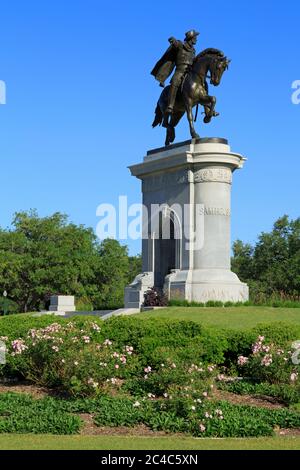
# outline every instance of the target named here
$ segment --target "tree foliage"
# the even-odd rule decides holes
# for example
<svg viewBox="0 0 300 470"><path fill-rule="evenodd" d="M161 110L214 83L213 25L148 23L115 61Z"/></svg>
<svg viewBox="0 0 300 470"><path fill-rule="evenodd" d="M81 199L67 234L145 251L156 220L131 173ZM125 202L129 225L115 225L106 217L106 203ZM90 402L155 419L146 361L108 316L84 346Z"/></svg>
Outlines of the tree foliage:
<svg viewBox="0 0 300 470"><path fill-rule="evenodd" d="M267 295L271 295L277 293L283 296L294 296L296 297L300 295L300 218L292 220L286 215L276 221L270 233L262 233L254 247L239 240L235 242L233 248L234 256L232 262L232 267L242 280L251 284L254 288L259 289Z"/></svg>
<svg viewBox="0 0 300 470"><path fill-rule="evenodd" d="M125 285L132 281L132 276L130 272L130 261L128 256L127 249L114 240L106 240L101 243L98 242L92 229L69 223L66 214L56 213L48 217L40 218L35 211L17 213L13 221L13 228L9 230L0 229L0 289L7 291L10 299L17 303L20 311L34 310L45 307L50 296L54 294L69 295L75 295L77 299L84 299L93 304L94 308L98 308L123 305L123 292Z"/></svg>

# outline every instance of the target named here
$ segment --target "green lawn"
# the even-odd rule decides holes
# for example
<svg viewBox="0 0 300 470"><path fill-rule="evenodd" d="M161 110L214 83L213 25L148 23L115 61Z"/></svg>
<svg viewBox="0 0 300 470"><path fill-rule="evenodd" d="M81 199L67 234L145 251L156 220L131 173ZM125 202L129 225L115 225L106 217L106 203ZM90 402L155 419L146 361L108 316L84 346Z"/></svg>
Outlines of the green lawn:
<svg viewBox="0 0 300 470"><path fill-rule="evenodd" d="M2 435L0 438L0 450L108 450L300 450L300 438L275 438L253 439L198 439L178 437L155 438L143 437L87 436L63 436L31 435Z"/></svg>
<svg viewBox="0 0 300 470"><path fill-rule="evenodd" d="M246 329L254 327L260 323L267 323L282 322L289 323L300 326L300 308L282 308L260 307L240 307L224 308L174 307L170 307L165 309L140 314L136 317L145 318L165 318L195 321L210 326L215 326L221 328Z"/></svg>

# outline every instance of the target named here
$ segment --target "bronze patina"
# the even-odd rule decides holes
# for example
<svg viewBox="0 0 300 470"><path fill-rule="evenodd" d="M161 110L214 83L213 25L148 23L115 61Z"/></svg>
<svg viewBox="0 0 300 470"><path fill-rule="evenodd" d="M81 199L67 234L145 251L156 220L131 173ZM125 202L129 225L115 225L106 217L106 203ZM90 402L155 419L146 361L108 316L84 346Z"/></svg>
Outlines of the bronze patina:
<svg viewBox="0 0 300 470"><path fill-rule="evenodd" d="M170 46L151 72L159 82L164 88L157 104L153 126L162 125L167 129L167 133L165 145L170 145L175 139L175 128L185 113L186 111L188 119L192 138L199 138L194 126L193 107L201 105L204 106L204 122L209 123L212 118L220 115L215 111L216 101L216 97L209 95L209 90L207 79L210 73L210 84L217 86L220 84L224 71L228 68L230 61L221 50L212 48L206 49L196 56L195 47L199 34L196 30L192 30L186 33L184 42L173 38L169 38ZM171 80L171 84L165 88L165 82L175 69L175 72Z"/></svg>

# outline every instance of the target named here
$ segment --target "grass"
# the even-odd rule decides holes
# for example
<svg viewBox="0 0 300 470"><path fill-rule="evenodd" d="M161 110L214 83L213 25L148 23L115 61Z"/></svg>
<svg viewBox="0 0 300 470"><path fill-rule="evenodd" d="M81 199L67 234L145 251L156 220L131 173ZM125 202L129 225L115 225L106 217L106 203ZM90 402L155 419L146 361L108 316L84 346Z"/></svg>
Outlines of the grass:
<svg viewBox="0 0 300 470"><path fill-rule="evenodd" d="M160 437L156 438L142 437L89 436L64 436L32 435L2 435L0 438L0 450L108 450L300 450L300 438L273 438L251 439L199 439L180 437Z"/></svg>
<svg viewBox="0 0 300 470"><path fill-rule="evenodd" d="M300 308L292 309L287 308L253 307L211 308L191 307L169 307L162 310L158 310L137 315L137 317L146 318L169 318L183 320L189 320L209 326L214 326L219 328L242 329L250 329L260 323L267 323L282 322L289 323L300 326Z"/></svg>
<svg viewBox="0 0 300 470"><path fill-rule="evenodd" d="M164 318L184 320L189 320L209 326L214 326L219 328L242 329L250 329L260 323L269 323L284 322L300 326L300 308L277 308L256 306L254 307L246 307L241 307L176 307L168 307L164 309L142 313L134 316L138 318ZM12 315L8 318L12 319L22 317L31 317L32 313L28 314L24 314ZM3 318L9 317L0 317L0 321Z"/></svg>

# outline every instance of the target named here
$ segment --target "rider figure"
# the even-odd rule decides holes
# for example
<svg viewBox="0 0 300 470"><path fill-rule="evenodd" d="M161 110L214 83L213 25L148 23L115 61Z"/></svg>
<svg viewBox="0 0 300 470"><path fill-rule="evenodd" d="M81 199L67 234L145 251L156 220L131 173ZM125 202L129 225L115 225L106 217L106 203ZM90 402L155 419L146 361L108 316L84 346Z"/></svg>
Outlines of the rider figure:
<svg viewBox="0 0 300 470"><path fill-rule="evenodd" d="M169 48L153 69L151 73L159 81L161 86L163 86L166 79L170 76L176 66L176 69L171 81L171 85L169 95L168 107L167 107L165 119L168 119L173 112L178 90L182 83L184 78L193 64L196 54L195 47L199 33L194 30L186 32L185 39L183 42L172 37L169 40L171 45Z"/></svg>

